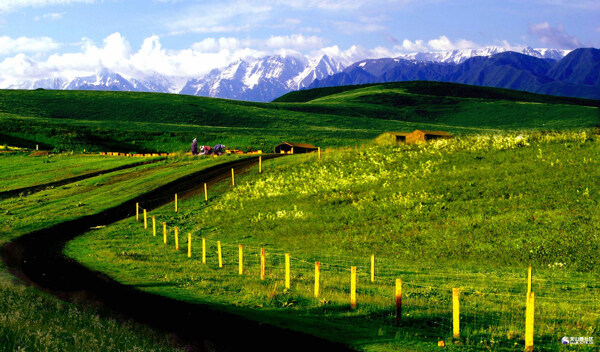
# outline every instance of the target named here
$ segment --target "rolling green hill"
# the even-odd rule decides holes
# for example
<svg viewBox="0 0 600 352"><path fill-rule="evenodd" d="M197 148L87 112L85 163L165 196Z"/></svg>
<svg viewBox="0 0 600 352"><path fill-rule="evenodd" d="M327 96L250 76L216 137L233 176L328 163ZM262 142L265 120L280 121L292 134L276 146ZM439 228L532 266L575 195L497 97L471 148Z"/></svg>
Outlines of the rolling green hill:
<svg viewBox="0 0 600 352"><path fill-rule="evenodd" d="M599 125L598 101L547 96L508 90L434 82L403 82L397 83L315 89L290 93L271 103L256 103L170 94L89 91L13 90L0 90L0 143L33 148L37 143L46 149L139 152L188 150L192 138L198 138L200 144L224 143L231 148L272 150L273 146L284 140L311 143L323 146L352 145L370 140L385 130L411 131L417 128L443 130L456 134L513 130L554 130L587 128Z"/></svg>

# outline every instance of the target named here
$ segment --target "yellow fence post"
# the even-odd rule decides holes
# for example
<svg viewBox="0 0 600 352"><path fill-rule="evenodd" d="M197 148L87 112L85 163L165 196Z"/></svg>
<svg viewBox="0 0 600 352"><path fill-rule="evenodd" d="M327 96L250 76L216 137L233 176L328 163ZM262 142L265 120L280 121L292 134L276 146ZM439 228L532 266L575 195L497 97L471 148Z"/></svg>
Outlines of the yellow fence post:
<svg viewBox="0 0 600 352"><path fill-rule="evenodd" d="M373 283L375 280L375 259L374 255L371 255L371 282Z"/></svg>
<svg viewBox="0 0 600 352"><path fill-rule="evenodd" d="M240 243L239 247L238 262L238 268L239 266L238 273L239 275L243 275L243 247Z"/></svg>
<svg viewBox="0 0 600 352"><path fill-rule="evenodd" d="M222 255L221 242L219 241L217 241L218 253L218 260L219 268L222 268L223 266Z"/></svg>
<svg viewBox="0 0 600 352"><path fill-rule="evenodd" d="M167 235L166 222L164 222L162 223L163 227L163 240L164 244L167 244Z"/></svg>
<svg viewBox="0 0 600 352"><path fill-rule="evenodd" d="M202 263L205 264L206 264L206 239L204 238L202 238Z"/></svg>
<svg viewBox="0 0 600 352"><path fill-rule="evenodd" d="M290 154L294 154L294 149L292 146L290 153Z"/></svg>
<svg viewBox="0 0 600 352"><path fill-rule="evenodd" d="M460 327L459 318L460 314L459 303L459 288L453 288L453 300L452 298L453 306L453 337L458 339L460 336Z"/></svg>
<svg viewBox="0 0 600 352"><path fill-rule="evenodd" d="M174 208L175 212L178 212L178 201L177 192L175 195L174 204Z"/></svg>
<svg viewBox="0 0 600 352"><path fill-rule="evenodd" d="M530 265L528 268L528 272L527 289L527 296L532 290L532 268Z"/></svg>
<svg viewBox="0 0 600 352"><path fill-rule="evenodd" d="M315 263L315 278L314 293L314 297L318 299L320 287L320 262L318 261L316 262Z"/></svg>
<svg viewBox="0 0 600 352"><path fill-rule="evenodd" d="M174 227L174 231L175 245L175 249L178 250L179 250L178 232L178 227L176 227L178 226Z"/></svg>
<svg viewBox="0 0 600 352"><path fill-rule="evenodd" d="M139 221L139 203L136 203L136 221Z"/></svg>
<svg viewBox="0 0 600 352"><path fill-rule="evenodd" d="M208 184L204 183L204 188L205 202L209 201L208 200L207 189L207 185Z"/></svg>
<svg viewBox="0 0 600 352"><path fill-rule="evenodd" d="M262 173L262 156L259 156L259 173Z"/></svg>
<svg viewBox="0 0 600 352"><path fill-rule="evenodd" d="M526 318L525 344L525 351L533 351L534 343L533 339L534 327L534 292L530 292L527 299Z"/></svg>
<svg viewBox="0 0 600 352"><path fill-rule="evenodd" d="M232 167L231 171L232 179L232 187L236 186L235 185L235 177L234 170Z"/></svg>
<svg viewBox="0 0 600 352"><path fill-rule="evenodd" d="M191 233L188 233L188 257L191 258L192 254L192 237Z"/></svg>
<svg viewBox="0 0 600 352"><path fill-rule="evenodd" d="M350 301L350 305L352 309L356 308L356 287L357 283L356 272L356 267L352 265L351 270L351 276Z"/></svg>
<svg viewBox="0 0 600 352"><path fill-rule="evenodd" d="M402 283L401 279L396 279L395 295L396 311L396 321L397 325L399 323L401 319L402 301Z"/></svg>
<svg viewBox="0 0 600 352"><path fill-rule="evenodd" d="M154 214L152 217L153 234L153 236L156 236L156 220Z"/></svg>
<svg viewBox="0 0 600 352"><path fill-rule="evenodd" d="M263 248L261 248L260 265L260 279L263 280L265 279L265 249Z"/></svg>
<svg viewBox="0 0 600 352"><path fill-rule="evenodd" d="M144 229L147 229L148 228L147 223L147 213L146 209L143 209L144 221Z"/></svg>
<svg viewBox="0 0 600 352"><path fill-rule="evenodd" d="M285 253L285 288L288 289L290 288L290 255L289 253Z"/></svg>
<svg viewBox="0 0 600 352"><path fill-rule="evenodd" d="M321 149L322 148L318 147L318 159L321 160Z"/></svg>

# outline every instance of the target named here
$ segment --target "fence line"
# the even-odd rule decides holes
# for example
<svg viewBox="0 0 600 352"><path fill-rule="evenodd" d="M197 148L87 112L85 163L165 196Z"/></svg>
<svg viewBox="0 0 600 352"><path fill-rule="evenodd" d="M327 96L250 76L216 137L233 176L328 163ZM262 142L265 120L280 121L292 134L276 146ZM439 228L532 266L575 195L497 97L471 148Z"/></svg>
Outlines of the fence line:
<svg viewBox="0 0 600 352"><path fill-rule="evenodd" d="M490 329L492 324L507 324L524 328L525 350L533 350L534 328L534 301L532 268L528 267L527 276L512 272L512 276L495 278L501 280L507 292L482 292L469 286L480 284L489 284L489 277L484 273L472 274L468 276L438 274L433 276L427 272L432 267L409 270L403 270L392 262L378 257L376 263L374 253L369 258L351 257L339 255L322 255L327 259L333 259L328 263L304 259L300 253L294 254L276 248L224 243L217 241L217 251L218 267L223 269L223 248L228 253L238 250L238 261L230 260L225 266L230 268L237 264L238 268L237 275L225 270L221 272L224 277L250 276L251 264L244 268L244 246L246 251L246 262L259 262L260 280L281 280L280 274L284 271L285 288L289 290L293 287L291 282L301 284L302 280L314 282L313 293L315 299L319 298L324 277L329 273L337 274L350 272L350 282L340 284L339 279L334 281L337 287L327 286L329 290L345 291L349 288L349 306L353 309L357 308L357 302L366 295L374 295L383 291L389 291L395 305L395 320L398 325L402 318L402 296L419 299L419 292L425 290L441 296L437 303L445 305L441 312L447 312L448 316L440 316L431 322L441 330L451 332L454 339L461 339L461 327ZM537 295L547 301L541 304L556 304L553 302L600 302L598 297L579 298L573 297L552 297L552 293L562 292L552 290L548 284L552 283L550 279L536 278L534 287L538 290L545 288L548 295ZM485 317L469 310L477 307L477 299L495 299L501 308L496 312L486 311ZM207 250L206 238L202 238L202 264L207 264L207 258L215 260L215 253ZM147 217L147 210L136 203L136 221L140 220L140 210L143 210L143 228L148 230ZM512 314L502 314L509 310L520 310L527 309L524 319L515 320ZM188 257L192 259L192 232L187 232ZM178 227L174 226L175 249L179 250ZM437 287L422 282L440 280L446 281ZM152 233L156 236L156 216L152 215ZM163 222L164 243L167 244L167 223ZM513 290L518 286L526 287L526 295ZM314 276L297 273L301 271L314 270ZM235 186L235 171L231 169L232 186ZM361 292L360 287L368 287L370 293ZM461 286L447 289L460 280ZM208 201L206 184L204 184L205 201ZM177 195L175 194L175 212L178 211ZM403 286L413 288L403 292ZM387 285L386 282L395 282L395 285ZM381 290L375 293L374 288ZM284 262L284 269L280 268Z"/></svg>

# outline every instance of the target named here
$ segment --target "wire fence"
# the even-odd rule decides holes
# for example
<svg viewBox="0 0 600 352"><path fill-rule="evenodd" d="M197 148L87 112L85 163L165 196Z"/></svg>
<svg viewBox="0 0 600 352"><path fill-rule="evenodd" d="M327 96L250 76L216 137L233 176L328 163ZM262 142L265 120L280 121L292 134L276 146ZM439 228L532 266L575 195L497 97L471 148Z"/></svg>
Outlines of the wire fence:
<svg viewBox="0 0 600 352"><path fill-rule="evenodd" d="M532 280L532 291L536 292L535 315L536 335L544 341L555 340L557 335L588 336L596 332L600 322L600 286L595 283L572 284L571 273L527 277L527 271L479 272L465 272L442 266L415 266L393 259L376 257L364 258L330 254L308 255L302 252L285 251L278 248L220 241L212 240L200 239L190 233L195 248L188 247L188 231L179 228L179 249L187 249L191 260L205 260L205 269L222 282L245 280L251 283L265 281L276 286L285 281L287 291L307 299L330 299L339 305L353 306L353 298L358 301L359 310L368 314L384 314L389 322L401 320L423 325L423 329L436 331L443 336L452 332L458 318L462 336L488 341L500 341L521 344L526 330L526 313L528 309L528 280ZM158 221L149 226L147 210L136 204L136 220L144 222L144 227L156 232L156 237L175 236L168 225L166 234ZM460 313L455 316L453 302L453 288L460 290ZM401 316L399 316L396 279L402 279ZM223 288L238 292L239 288L223 284ZM351 282L352 267L356 269L356 282ZM316 262L319 262L318 279L315 272ZM318 280L318 291L314 283ZM240 258L243 268L240 272ZM582 274L578 279L587 278Z"/></svg>

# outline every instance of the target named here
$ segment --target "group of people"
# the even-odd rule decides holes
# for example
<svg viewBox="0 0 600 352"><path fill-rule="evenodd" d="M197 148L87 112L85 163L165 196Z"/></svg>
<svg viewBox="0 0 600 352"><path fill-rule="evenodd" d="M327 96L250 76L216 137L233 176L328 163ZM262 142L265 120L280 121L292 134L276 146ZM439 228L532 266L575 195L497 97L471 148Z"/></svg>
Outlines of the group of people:
<svg viewBox="0 0 600 352"><path fill-rule="evenodd" d="M215 145L212 149L210 146L202 146L198 149L197 140L195 137L192 143L191 150L192 155L210 155L212 154L217 155L221 155L226 152L225 151L225 147L223 144L219 144Z"/></svg>

